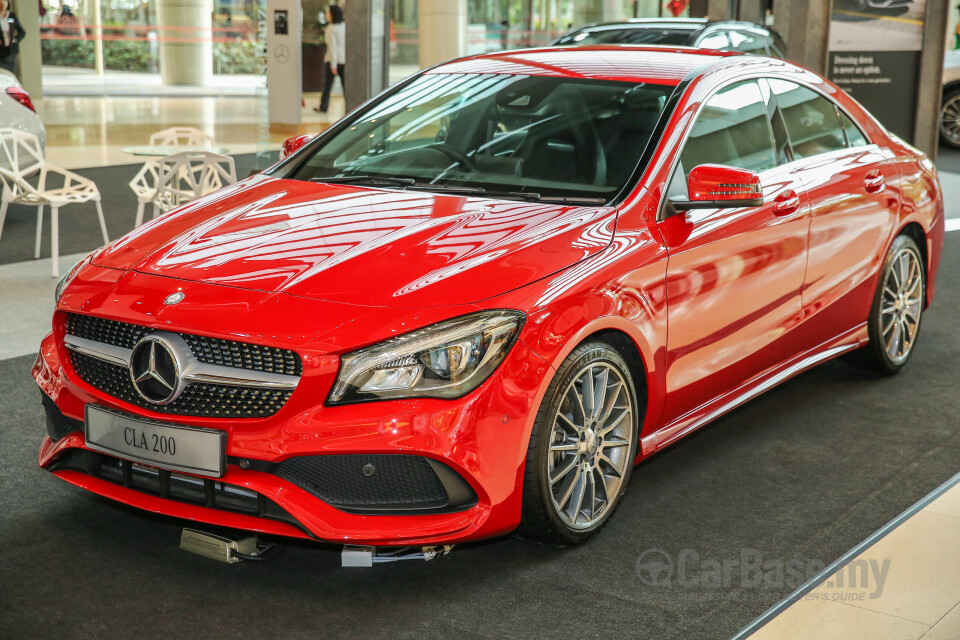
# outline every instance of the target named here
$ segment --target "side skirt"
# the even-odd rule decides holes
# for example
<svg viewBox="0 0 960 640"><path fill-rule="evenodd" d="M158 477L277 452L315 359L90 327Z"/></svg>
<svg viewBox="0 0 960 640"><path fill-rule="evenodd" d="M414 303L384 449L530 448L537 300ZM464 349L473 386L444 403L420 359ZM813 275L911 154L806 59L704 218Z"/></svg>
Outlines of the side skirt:
<svg viewBox="0 0 960 640"><path fill-rule="evenodd" d="M819 364L865 345L868 341L868 332L867 323L865 322L847 332L755 377L734 390L723 395L682 416L659 430L641 439L641 459L671 444L684 436L734 409L798 374Z"/></svg>

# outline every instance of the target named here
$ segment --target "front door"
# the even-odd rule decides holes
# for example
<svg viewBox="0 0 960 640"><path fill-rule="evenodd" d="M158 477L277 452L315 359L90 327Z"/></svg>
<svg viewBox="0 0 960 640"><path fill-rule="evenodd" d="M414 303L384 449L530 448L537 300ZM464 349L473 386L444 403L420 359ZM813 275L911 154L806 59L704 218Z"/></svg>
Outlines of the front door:
<svg viewBox="0 0 960 640"><path fill-rule="evenodd" d="M780 129L776 136L770 119L774 112L767 85L747 80L722 89L708 100L690 129L667 193L676 199L684 199L687 174L697 165L708 163L728 165L759 172L763 189L764 205L759 207L672 212L660 223L666 237L678 237L675 227L687 226L688 237L668 249L667 286L668 320L666 392L663 423L668 426L720 396L735 391L753 377L799 353L795 332L801 317L801 294L806 259L808 214L802 183L788 167L780 167L788 160Z"/></svg>

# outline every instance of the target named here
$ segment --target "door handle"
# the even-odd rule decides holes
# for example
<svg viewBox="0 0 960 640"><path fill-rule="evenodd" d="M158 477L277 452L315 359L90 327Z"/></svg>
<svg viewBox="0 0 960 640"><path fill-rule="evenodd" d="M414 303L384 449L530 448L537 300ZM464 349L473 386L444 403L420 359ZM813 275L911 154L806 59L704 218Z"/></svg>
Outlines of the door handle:
<svg viewBox="0 0 960 640"><path fill-rule="evenodd" d="M799 210L800 206L800 199L797 193L790 188L780 194L774 199L773 206L773 214L776 216L787 216Z"/></svg>
<svg viewBox="0 0 960 640"><path fill-rule="evenodd" d="M864 183L865 190L869 193L879 193L885 189L885 180L881 172L877 169L871 171L865 176Z"/></svg>

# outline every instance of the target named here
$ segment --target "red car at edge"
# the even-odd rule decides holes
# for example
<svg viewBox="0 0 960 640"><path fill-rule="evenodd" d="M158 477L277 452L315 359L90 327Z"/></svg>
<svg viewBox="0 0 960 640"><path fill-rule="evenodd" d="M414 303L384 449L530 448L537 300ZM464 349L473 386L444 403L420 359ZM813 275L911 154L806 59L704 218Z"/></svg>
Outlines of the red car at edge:
<svg viewBox="0 0 960 640"><path fill-rule="evenodd" d="M158 217L81 261L61 280L52 328L33 368L48 419L38 463L63 480L119 502L179 518L262 533L352 544L395 546L463 542L519 530L529 538L564 544L583 542L608 522L628 484L634 464L802 370L841 355L859 368L890 375L902 369L915 347L923 311L932 299L944 232L943 204L936 171L926 156L889 133L857 103L822 77L784 61L688 48L597 46L516 51L459 59L422 72L381 95L269 169Z"/></svg>

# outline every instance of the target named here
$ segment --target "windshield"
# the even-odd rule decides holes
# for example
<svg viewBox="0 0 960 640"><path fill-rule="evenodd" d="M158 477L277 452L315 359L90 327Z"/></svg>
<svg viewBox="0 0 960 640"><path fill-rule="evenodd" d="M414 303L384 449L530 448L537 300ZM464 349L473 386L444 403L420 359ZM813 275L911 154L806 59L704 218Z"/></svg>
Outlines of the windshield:
<svg viewBox="0 0 960 640"><path fill-rule="evenodd" d="M687 29L649 28L609 28L585 29L568 35L557 40L556 45L630 44L637 45L645 44L656 45L682 46L689 44L693 30Z"/></svg>
<svg viewBox="0 0 960 640"><path fill-rule="evenodd" d="M309 150L307 159L297 155L276 171L293 179L483 193L491 196L535 199L579 198L602 204L617 196L635 171L673 87L635 83L533 76L477 74L425 74L367 109L344 128Z"/></svg>

